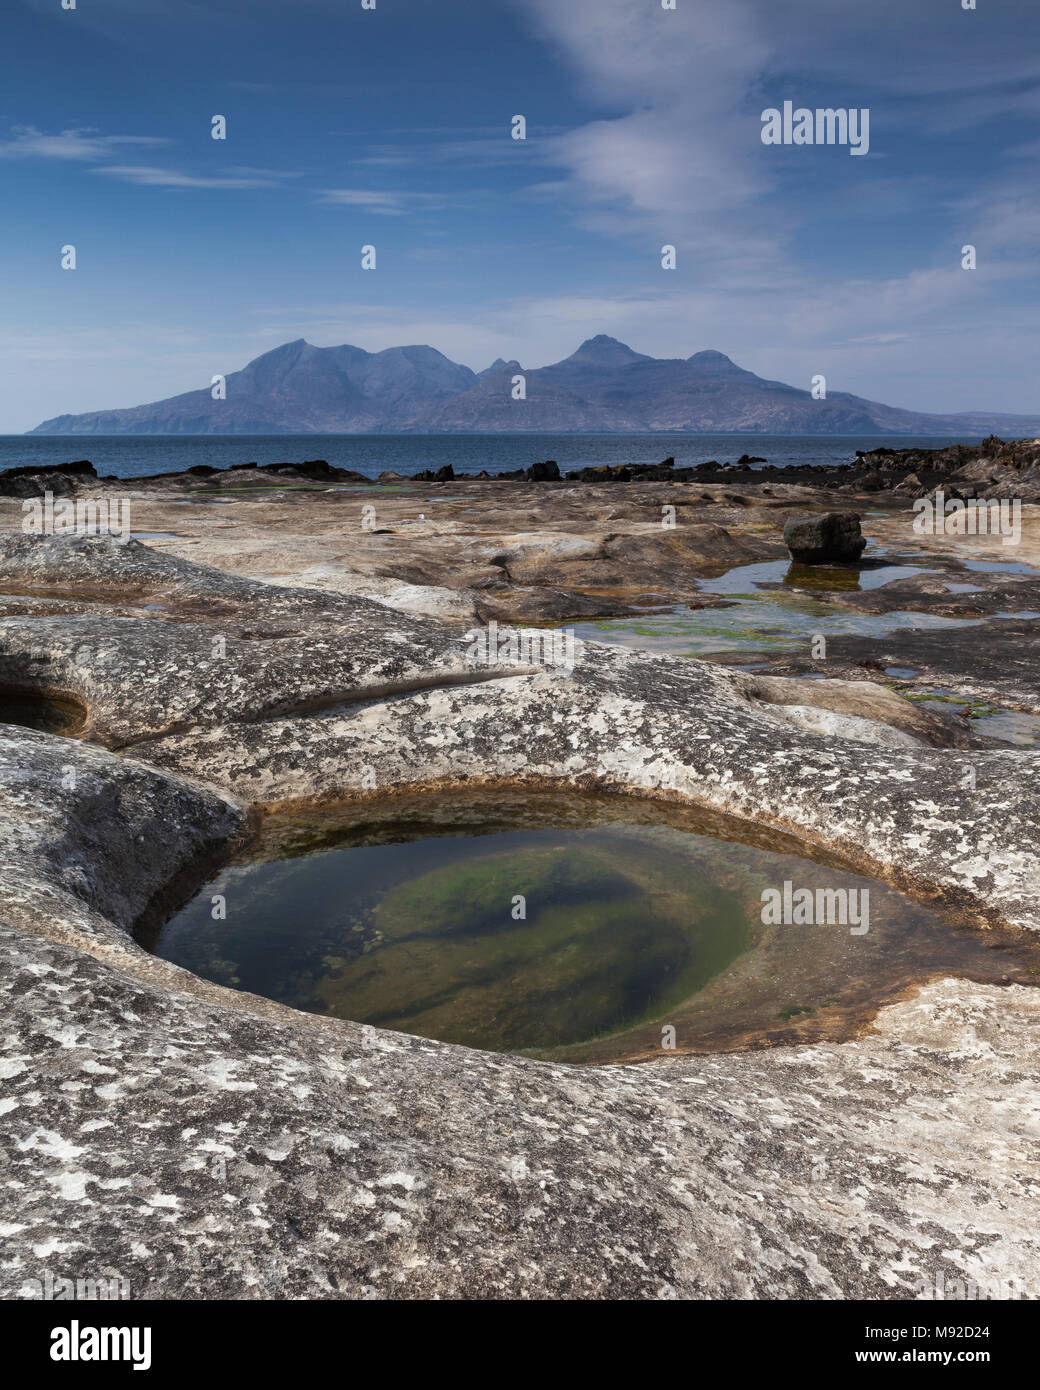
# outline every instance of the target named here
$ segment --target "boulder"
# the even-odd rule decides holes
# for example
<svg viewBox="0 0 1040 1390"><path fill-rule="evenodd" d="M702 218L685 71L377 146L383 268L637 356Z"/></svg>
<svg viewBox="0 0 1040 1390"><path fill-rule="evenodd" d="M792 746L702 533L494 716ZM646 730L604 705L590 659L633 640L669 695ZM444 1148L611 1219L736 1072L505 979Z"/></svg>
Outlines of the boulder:
<svg viewBox="0 0 1040 1390"><path fill-rule="evenodd" d="M885 490L889 483L884 474L876 470L870 472L855 480L855 485L859 491L873 492Z"/></svg>
<svg viewBox="0 0 1040 1390"><path fill-rule="evenodd" d="M899 493L908 493L915 497L920 494L923 488L922 482L918 475L912 472L905 477L892 491Z"/></svg>
<svg viewBox="0 0 1040 1390"><path fill-rule="evenodd" d="M559 467L556 461L549 460L542 462L537 462L526 470L526 479L533 481L558 481L561 476Z"/></svg>
<svg viewBox="0 0 1040 1390"><path fill-rule="evenodd" d="M794 561L804 564L826 564L857 561L865 548L866 541L861 534L859 513L841 512L790 518L785 525L783 538Z"/></svg>
<svg viewBox="0 0 1040 1390"><path fill-rule="evenodd" d="M430 482L441 482L452 481L456 478L452 464L448 464L435 471L429 469L416 472L413 476L413 481Z"/></svg>

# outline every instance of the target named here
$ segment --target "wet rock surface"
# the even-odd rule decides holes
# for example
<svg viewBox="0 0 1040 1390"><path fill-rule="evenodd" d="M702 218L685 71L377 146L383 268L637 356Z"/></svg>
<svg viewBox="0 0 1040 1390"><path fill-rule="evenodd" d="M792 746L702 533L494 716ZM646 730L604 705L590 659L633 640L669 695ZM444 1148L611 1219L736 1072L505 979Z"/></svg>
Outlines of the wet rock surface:
<svg viewBox="0 0 1040 1390"><path fill-rule="evenodd" d="M47 1267L71 1278L111 1266L129 1279L135 1297L907 1297L919 1277L1012 1278L1031 1288L1040 1254L1033 1133L1039 1120L1036 990L939 979L879 1014L875 1030L856 1042L578 1070L474 1051L311 1017L209 984L143 952L128 933L240 834L258 807L411 788L503 783L605 790L700 805L782 831L988 925L1040 926L1038 752L944 747L940 731L883 694L586 644L569 670L542 665L473 665L459 627L393 610L371 598L257 582L131 542L0 539L0 680L31 690L65 691L88 707L86 742L4 725L0 730L1 918L6 1242L0 1287L15 1298ZM507 562L535 576L588 557L541 535L542 551L514 540Z"/></svg>
<svg viewBox="0 0 1040 1390"><path fill-rule="evenodd" d="M914 631L894 633L880 639L840 636L829 639L826 661L816 662L805 656L760 654L760 661L779 676L822 676L829 685L835 678L874 681L898 681L901 685L942 686L963 699L977 699L1029 713L1040 713L1040 687L1037 674L1040 663L1040 637L1035 620L998 620L987 625L983 640L953 644L947 631Z"/></svg>

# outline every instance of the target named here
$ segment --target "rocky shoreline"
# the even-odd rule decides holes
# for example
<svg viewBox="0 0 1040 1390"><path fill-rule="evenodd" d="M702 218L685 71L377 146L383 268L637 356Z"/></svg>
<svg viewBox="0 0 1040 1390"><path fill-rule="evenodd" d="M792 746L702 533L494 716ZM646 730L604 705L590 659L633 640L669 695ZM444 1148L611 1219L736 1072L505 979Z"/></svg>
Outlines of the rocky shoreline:
<svg viewBox="0 0 1040 1390"><path fill-rule="evenodd" d="M673 457L659 463L592 466L562 472L555 460L546 460L520 470L456 475L451 465L410 475L384 471L374 479L358 471L336 467L321 459L300 462L246 463L223 469L201 464L186 470L123 479L113 475L99 475L89 459L47 466L28 465L0 470L0 496L31 497L47 486L56 495L73 496L78 489L102 483L132 489L147 485L185 485L195 490L268 485L273 481L368 485L486 481L511 482L619 482L710 483L733 482L765 488L779 483L813 486L841 492L897 492L911 497L924 496L944 482L947 494L968 497L1018 496L1022 501L1040 501L1040 440L1004 441L992 435L978 445L953 444L933 450L880 448L856 451L856 461L837 465L772 465L765 459L744 454L734 463L707 462L691 467L676 467Z"/></svg>
<svg viewBox="0 0 1040 1390"><path fill-rule="evenodd" d="M646 610L654 602L726 603L700 586L705 576L786 557L785 523L850 503L872 470L961 486L980 462L946 449L940 474L920 460L866 458L837 486L779 481L775 472L723 479L471 480L383 485L265 470L100 484L129 498L149 541L23 536L21 499L39 495L39 472L0 481L0 690L71 701L83 718L75 739L0 723L0 948L5 953L1 1123L8 1160L2 1293L25 1298L46 1267L70 1279L111 1268L129 1281L134 1298L908 1298L937 1278L1007 1281L1038 1297L1038 990L935 977L883 1009L858 1037L713 1056L659 1055L644 1065L576 1068L490 1054L308 1015L206 982L145 952L133 934L186 892L272 807L492 784L606 793L701 808L777 834L957 913L981 932L1040 930L1040 752L970 737L956 722L900 699L882 661L901 639L1019 705L1038 709L1035 622L999 614L1032 605L1036 576L971 572L973 593L949 592L966 555L1001 555L994 538L914 540L907 490L862 508L867 535L927 555L931 574L833 599L843 604L975 605L981 622L957 645L935 632L832 641L826 661L786 657L759 671L587 643L573 671L467 662L465 626L490 619L557 622L572 614ZM975 486L1005 487L1036 469L1025 443ZM99 482L74 466L44 481L68 497ZM1040 519L1028 505L1018 557L1036 563Z"/></svg>

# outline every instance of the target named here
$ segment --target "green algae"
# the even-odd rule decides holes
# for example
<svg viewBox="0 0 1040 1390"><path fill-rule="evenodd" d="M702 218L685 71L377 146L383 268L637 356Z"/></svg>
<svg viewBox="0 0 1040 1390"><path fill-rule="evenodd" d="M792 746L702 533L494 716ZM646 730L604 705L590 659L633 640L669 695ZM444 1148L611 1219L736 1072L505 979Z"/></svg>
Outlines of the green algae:
<svg viewBox="0 0 1040 1390"><path fill-rule="evenodd" d="M580 1041L641 1021L693 994L749 946L750 926L738 896L710 883L675 882L675 864L615 842L609 846L561 846L482 856L476 862L448 865L390 890L373 914L380 947L330 973L316 990L325 1012L363 1022L500 1050L542 1049Z"/></svg>
<svg viewBox="0 0 1040 1390"><path fill-rule="evenodd" d="M879 1003L935 972L1034 984L1040 943L991 950L992 935L958 928L893 889L850 872L827 851L807 851L789 836L712 812L606 795L470 787L465 792L405 793L332 807L302 807L267 819L257 838L168 921L159 936L140 931L141 943L205 978L312 1012L447 1041L567 1062L597 1063L646 1057L670 1046L695 1052L851 1034ZM761 921L762 891L789 880L815 888L870 890L870 930L861 937L834 925L767 925Z"/></svg>
<svg viewBox="0 0 1040 1390"><path fill-rule="evenodd" d="M1030 747L1040 741L1040 719L1037 715L1006 708L972 696L959 697L956 692L936 687L905 687L897 685L900 694L913 703L932 706L943 712L967 716L975 732L1013 745Z"/></svg>

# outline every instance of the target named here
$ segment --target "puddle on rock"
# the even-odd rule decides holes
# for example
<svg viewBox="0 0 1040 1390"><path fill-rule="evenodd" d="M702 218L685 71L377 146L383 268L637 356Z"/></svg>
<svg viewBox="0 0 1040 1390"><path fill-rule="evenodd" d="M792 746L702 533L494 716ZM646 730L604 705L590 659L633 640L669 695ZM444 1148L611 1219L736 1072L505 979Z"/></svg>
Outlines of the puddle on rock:
<svg viewBox="0 0 1040 1390"><path fill-rule="evenodd" d="M1040 570L1021 562L1003 561L960 560L960 564L964 569L981 573L991 573L1040 577Z"/></svg>
<svg viewBox="0 0 1040 1390"><path fill-rule="evenodd" d="M674 655L697 657L705 654L735 651L776 652L800 650L813 635L883 637L904 630L960 629L979 625L984 619L935 615L922 612L894 611L882 614L863 614L812 599L780 593L748 595L728 607L699 609L676 606L666 612L625 619L608 619L572 624L576 636L582 640L599 641Z"/></svg>
<svg viewBox="0 0 1040 1390"><path fill-rule="evenodd" d="M56 696L46 696L31 690L8 686L0 686L0 724L14 724L43 732L71 737L76 735L86 723L86 710L74 700Z"/></svg>
<svg viewBox="0 0 1040 1390"><path fill-rule="evenodd" d="M900 691L905 698L941 712L967 716L975 732L1013 745L1035 748L1040 741L1040 716L1012 710L977 699L960 697L953 691L937 686L914 687ZM887 668L886 675L901 674L898 668Z"/></svg>
<svg viewBox="0 0 1040 1390"><path fill-rule="evenodd" d="M471 791L462 796L405 796L267 820L257 840L214 878L147 943L160 955L210 980L313 1012L479 1048L585 1062L642 1059L659 1052L672 1027L678 1051L710 1051L854 1035L883 1000L938 972L1029 982L1040 977L1040 944L951 925L936 913L884 885L807 857L791 840L713 815L630 798ZM762 890L783 890L785 882L815 891L869 892L869 931L855 935L849 925L764 925Z"/></svg>
<svg viewBox="0 0 1040 1390"><path fill-rule="evenodd" d="M573 625L576 637L673 655L694 657L731 652L780 652L801 650L814 635L881 637L908 630L965 629L988 621L984 617L951 616L899 609L882 613L864 613L840 605L841 593L875 590L901 579L938 572L924 565L884 563L885 549L871 544L861 564L838 567L796 565L786 559L735 567L720 576L698 579L700 590L727 600L724 607L702 608L674 605L665 610L622 619L605 619ZM1026 617L1030 614L999 613L995 617ZM840 602L825 602L824 594L834 594Z"/></svg>

